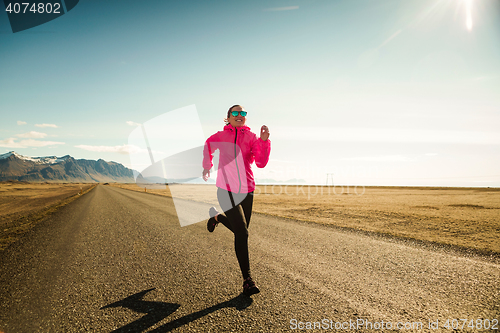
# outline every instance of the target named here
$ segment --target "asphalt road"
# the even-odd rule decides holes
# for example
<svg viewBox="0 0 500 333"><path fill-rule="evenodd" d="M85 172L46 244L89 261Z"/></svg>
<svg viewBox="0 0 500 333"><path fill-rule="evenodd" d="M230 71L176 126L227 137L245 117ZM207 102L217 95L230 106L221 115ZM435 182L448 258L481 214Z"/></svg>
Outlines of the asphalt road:
<svg viewBox="0 0 500 333"><path fill-rule="evenodd" d="M92 191L63 208L38 225L21 240L0 254L0 330L6 333L33 332L266 332L301 331L316 325L317 331L346 331L360 324L360 328L387 328L390 322L393 328L418 328L419 321L427 331L430 321L441 330L449 319L467 319L466 329L472 319L494 327L494 320L500 318L500 266L497 262L444 249L346 231L330 227L255 214L250 225L250 256L253 275L262 292L250 298L241 295L242 281L233 248L233 238L231 232L220 225L211 235L204 222L180 228L172 201L168 198L99 185Z"/></svg>

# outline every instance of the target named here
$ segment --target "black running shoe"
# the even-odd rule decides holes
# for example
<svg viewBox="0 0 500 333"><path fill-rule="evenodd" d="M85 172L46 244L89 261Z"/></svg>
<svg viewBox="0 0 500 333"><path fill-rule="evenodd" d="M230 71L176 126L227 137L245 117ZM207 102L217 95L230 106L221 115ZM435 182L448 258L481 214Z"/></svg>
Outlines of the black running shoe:
<svg viewBox="0 0 500 333"><path fill-rule="evenodd" d="M243 294L247 295L248 296L259 293L260 291L251 277L249 277L244 281L243 286Z"/></svg>
<svg viewBox="0 0 500 333"><path fill-rule="evenodd" d="M211 207L209 211L209 214L210 218L207 223L207 229L209 232L213 232L215 228L218 224L220 222L217 222L214 217L220 213L214 208L216 207Z"/></svg>

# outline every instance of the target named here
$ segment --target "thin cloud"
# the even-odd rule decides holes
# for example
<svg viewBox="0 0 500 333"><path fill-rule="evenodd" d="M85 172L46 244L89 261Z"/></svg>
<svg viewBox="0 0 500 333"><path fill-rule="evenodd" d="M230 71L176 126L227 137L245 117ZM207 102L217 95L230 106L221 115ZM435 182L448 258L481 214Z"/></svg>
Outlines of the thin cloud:
<svg viewBox="0 0 500 333"><path fill-rule="evenodd" d="M28 122L18 120L17 123L17 125L26 125L27 123Z"/></svg>
<svg viewBox="0 0 500 333"><path fill-rule="evenodd" d="M281 7L269 8L262 10L265 11L283 11L294 10L299 9L299 6L289 6L287 7Z"/></svg>
<svg viewBox="0 0 500 333"><path fill-rule="evenodd" d="M43 141L31 139L23 140L16 142L17 138L11 138L13 137L2 140L0 140L0 147L11 148L20 148L37 147L41 147L66 144L63 142L47 141Z"/></svg>
<svg viewBox="0 0 500 333"><path fill-rule="evenodd" d="M141 124L131 121L126 121L126 125L127 124L130 126L140 126Z"/></svg>
<svg viewBox="0 0 500 333"><path fill-rule="evenodd" d="M58 128L58 126L54 124L47 124L43 123L45 124L35 124L36 127L40 127L44 128L47 127L54 128Z"/></svg>
<svg viewBox="0 0 500 333"><path fill-rule="evenodd" d="M27 140L23 140L19 142L23 145L24 145L28 147L41 147L57 145L61 145L65 144L64 142L46 141L35 140L33 139L29 139Z"/></svg>
<svg viewBox="0 0 500 333"><path fill-rule="evenodd" d="M14 140L17 140L17 138L6 138L8 139L0 140L0 147L11 148L27 148Z"/></svg>
<svg viewBox="0 0 500 333"><path fill-rule="evenodd" d="M117 146L98 146L82 145L78 145L74 147L82 149L89 151L98 152L108 152L124 154L130 154L137 153L143 151L143 149L133 145L123 144L125 145Z"/></svg>
<svg viewBox="0 0 500 333"><path fill-rule="evenodd" d="M45 133L38 132L34 131L29 131L31 132L21 134L17 134L18 137L23 138L39 139L44 138L48 135Z"/></svg>

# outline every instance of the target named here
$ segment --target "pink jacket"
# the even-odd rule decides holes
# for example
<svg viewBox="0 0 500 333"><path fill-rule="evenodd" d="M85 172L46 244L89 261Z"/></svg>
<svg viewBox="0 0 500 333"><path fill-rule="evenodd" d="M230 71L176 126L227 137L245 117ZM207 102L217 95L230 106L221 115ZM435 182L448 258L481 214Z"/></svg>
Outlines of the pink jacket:
<svg viewBox="0 0 500 333"><path fill-rule="evenodd" d="M248 193L254 191L255 187L254 176L250 165L255 161L257 167L262 168L266 166L268 162L270 154L270 140L263 141L250 131L250 128L246 126L236 128L231 125L226 125L223 130L216 133L208 138L205 143L203 157L203 168L209 170L213 165L212 161L214 152L218 149L220 153L219 160L216 186L231 192L240 193Z"/></svg>

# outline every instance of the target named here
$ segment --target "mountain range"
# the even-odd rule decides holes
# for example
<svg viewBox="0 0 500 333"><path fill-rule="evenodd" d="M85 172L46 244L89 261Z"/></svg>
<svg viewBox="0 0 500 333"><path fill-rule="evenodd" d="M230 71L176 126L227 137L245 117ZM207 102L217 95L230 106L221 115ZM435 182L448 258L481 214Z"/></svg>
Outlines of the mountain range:
<svg viewBox="0 0 500 333"><path fill-rule="evenodd" d="M101 159L97 160L76 159L68 155L61 157L52 156L40 157L30 157L21 155L11 150L11 152L0 155L0 181L6 181L11 180L31 182L66 182L70 183L103 182L113 182L146 184L171 183L215 184L215 179L210 179L206 182L200 178L192 179L166 179L161 177L147 176L137 173L137 181L134 177L134 171L116 162L108 162ZM256 179L256 184L306 184L305 180L301 179L292 179L285 181L279 181L272 179Z"/></svg>
<svg viewBox="0 0 500 333"><path fill-rule="evenodd" d="M101 159L97 160L76 159L68 155L61 157L52 156L42 157L29 157L21 155L13 151L0 155L0 181L14 180L32 182L134 182L133 170L126 167L119 163L113 162L108 162Z"/></svg>

